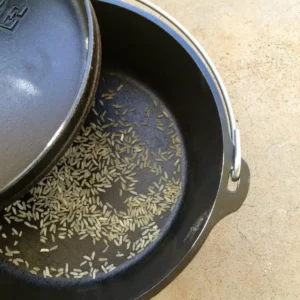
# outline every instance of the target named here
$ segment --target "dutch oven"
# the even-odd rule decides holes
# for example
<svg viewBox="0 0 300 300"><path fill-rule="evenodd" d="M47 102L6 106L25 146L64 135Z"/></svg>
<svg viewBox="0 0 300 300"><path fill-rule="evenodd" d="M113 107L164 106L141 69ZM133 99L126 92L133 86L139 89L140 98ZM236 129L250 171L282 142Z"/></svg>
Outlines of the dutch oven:
<svg viewBox="0 0 300 300"><path fill-rule="evenodd" d="M156 294L178 275L191 260L203 244L212 228L224 217L240 208L248 193L250 176L248 166L241 157L240 136L235 121L228 95L218 72L204 50L185 28L160 8L144 0L138 0L142 8L116 0L92 1L100 29L102 44L102 57L101 78L99 82L93 108L86 119L83 113L80 119L85 118L85 127L97 120L100 126L105 113L112 125L117 109L112 109L108 101L114 96L119 104L113 107L134 107L132 115L126 110L121 114L129 124L143 122L145 118L144 111L148 114L147 127L136 127L137 135L147 138L149 152L173 148L171 142L166 136L156 130L157 118L150 117L150 110L155 112L160 107L178 133L178 140L182 148L180 178L182 182L179 199L172 211L168 212L163 221L157 221L161 231L160 236L146 249L115 268L111 273L99 272L95 278L67 279L37 276L21 269L2 259L0 269L0 282L2 293L9 299L25 298L30 299L134 299L141 298L148 299ZM101 249L76 239L68 244L63 254L54 259L62 263L75 257L85 249L89 251ZM32 250L38 241L29 235L27 245L23 247L24 255L42 264L43 256L35 254ZM28 174L31 184L41 177L38 167L33 174ZM85 92L92 94L93 84L85 84ZM141 184L147 185L148 177L140 177ZM84 107L77 107L82 113L89 106L87 100ZM229 182L236 182L235 190L229 189ZM52 162L57 161L52 157L45 171L53 166ZM97 62L93 63L91 56L89 60L95 71ZM118 201L118 197L112 197L113 206ZM166 164L164 171L168 174L170 165ZM95 254L86 260L94 260ZM110 249L105 255L110 256Z"/></svg>

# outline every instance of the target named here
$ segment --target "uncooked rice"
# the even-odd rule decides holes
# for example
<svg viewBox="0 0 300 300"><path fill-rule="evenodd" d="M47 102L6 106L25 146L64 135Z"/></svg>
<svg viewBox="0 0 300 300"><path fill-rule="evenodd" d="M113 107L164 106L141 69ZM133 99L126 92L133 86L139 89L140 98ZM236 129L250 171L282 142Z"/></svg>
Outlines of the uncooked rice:
<svg viewBox="0 0 300 300"><path fill-rule="evenodd" d="M164 133L165 137L171 140L171 149L152 151L148 148L150 141L143 141L136 130L139 126L150 126L148 122L138 122L128 123L126 116L136 113L136 107L126 107L120 102L115 101L115 97L125 88L124 84L119 84L115 92L104 92L98 101L99 109L93 108L94 121L84 127L62 159L43 180L30 191L28 199L21 199L6 208L1 222L0 253L3 258L35 275L47 278L60 277L79 279L88 276L96 280L98 274L111 272L124 262L131 259L143 251L161 235L158 221L164 214L173 210L179 197L182 186L180 178L181 166L181 143L168 112L161 109L158 114L148 106L144 110L145 117L152 118L156 113L156 123L151 130L157 130ZM50 266L42 265L34 266L35 262L22 256L21 247L29 233L40 241L31 251L37 255L47 256L54 252L58 257L62 244L74 239L79 244L91 243L94 248L92 253L78 253L78 261L77 265L66 262L62 265L54 264ZM116 198L119 198L120 206L114 205L110 202L103 200L110 192L114 186L118 186ZM149 181L146 191L139 179L139 172L149 172L156 180ZM116 110L114 114L117 118L107 117L107 106ZM156 99L153 100L155 110L159 110L160 105ZM164 163L168 163L172 166L171 170L165 170ZM106 252L110 252L110 258L104 256ZM8 236L13 238L13 243L9 242Z"/></svg>

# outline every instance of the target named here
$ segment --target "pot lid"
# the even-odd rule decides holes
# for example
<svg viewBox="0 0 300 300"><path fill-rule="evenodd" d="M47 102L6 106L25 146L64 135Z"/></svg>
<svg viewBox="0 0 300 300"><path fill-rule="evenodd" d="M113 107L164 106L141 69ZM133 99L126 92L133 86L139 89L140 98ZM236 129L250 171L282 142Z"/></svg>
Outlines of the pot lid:
<svg viewBox="0 0 300 300"><path fill-rule="evenodd" d="M97 22L89 0L0 0L0 155L0 206L23 194L39 180L50 170L68 147L76 135L92 104L100 69L100 36Z"/></svg>

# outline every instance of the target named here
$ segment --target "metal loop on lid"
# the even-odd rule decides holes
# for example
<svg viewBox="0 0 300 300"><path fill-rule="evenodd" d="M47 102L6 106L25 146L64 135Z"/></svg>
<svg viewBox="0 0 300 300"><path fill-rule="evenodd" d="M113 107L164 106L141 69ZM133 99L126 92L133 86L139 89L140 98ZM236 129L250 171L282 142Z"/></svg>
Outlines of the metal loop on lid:
<svg viewBox="0 0 300 300"><path fill-rule="evenodd" d="M241 167L241 151L240 136L239 131L236 127L235 120L232 108L227 91L221 78L221 77L213 63L204 49L185 27L181 25L178 21L162 9L156 5L152 3L147 0L135 0L138 2L159 14L159 15L163 17L178 29L186 38L197 50L203 58L210 69L215 78L215 80L218 85L223 98L224 103L226 108L231 132L230 132L233 145L234 145L234 155L232 164L231 177L233 181L238 181L240 177Z"/></svg>

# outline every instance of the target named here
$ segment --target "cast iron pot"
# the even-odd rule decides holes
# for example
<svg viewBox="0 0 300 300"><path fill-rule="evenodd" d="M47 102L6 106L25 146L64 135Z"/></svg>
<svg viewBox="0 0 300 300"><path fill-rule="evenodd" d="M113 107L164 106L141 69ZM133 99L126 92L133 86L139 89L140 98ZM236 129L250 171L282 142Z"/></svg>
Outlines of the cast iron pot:
<svg viewBox="0 0 300 300"><path fill-rule="evenodd" d="M103 63L102 72L103 76L116 75L133 83L135 87L134 97L143 97L145 93L156 96L169 108L181 131L185 153L186 164L182 204L176 210L176 214L161 239L150 248L127 264L104 276L100 276L95 280L71 280L45 279L24 273L1 262L0 267L0 287L4 298L13 299L23 298L32 300L39 299L133 299L140 298L149 299L157 293L179 274L195 255L216 223L229 214L237 210L242 204L248 192L250 176L248 166L241 158L239 134L235 126L233 115L226 91L217 72L205 53L195 40L173 19L157 7L143 0L138 1L160 14L164 21L141 9L115 0L93 1L100 27L103 49ZM229 178L239 183L234 192L228 190ZM128 93L128 100L132 97L132 93Z"/></svg>

